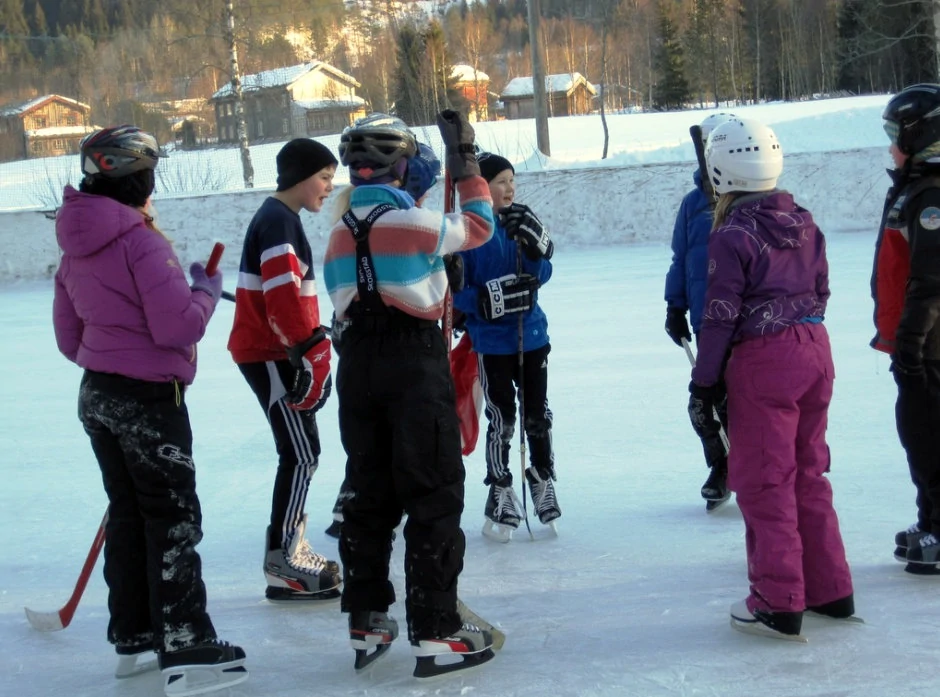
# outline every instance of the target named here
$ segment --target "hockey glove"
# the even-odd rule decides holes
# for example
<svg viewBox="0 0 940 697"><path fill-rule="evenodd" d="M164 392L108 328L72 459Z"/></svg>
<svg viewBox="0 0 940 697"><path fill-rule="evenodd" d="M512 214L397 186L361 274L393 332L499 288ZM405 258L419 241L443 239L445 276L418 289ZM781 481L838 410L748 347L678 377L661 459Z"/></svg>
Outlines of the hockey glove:
<svg viewBox="0 0 940 697"><path fill-rule="evenodd" d="M288 386L286 400L289 406L297 411L318 410L324 405L331 391L332 381L330 370L331 345L323 329L318 327L307 340L287 349L288 359L295 371L293 384Z"/></svg>
<svg viewBox="0 0 940 697"><path fill-rule="evenodd" d="M554 248L553 243L547 231L529 207L522 204L514 203L499 211L500 220L505 228L507 237L518 241L523 244L526 255L530 260L535 261L541 258L548 260L552 257Z"/></svg>
<svg viewBox="0 0 940 697"><path fill-rule="evenodd" d="M449 286L452 293L457 293L464 289L465 282L464 277L464 262L462 257L458 254L448 254L443 257Z"/></svg>
<svg viewBox="0 0 940 697"><path fill-rule="evenodd" d="M899 390L910 391L925 391L927 386L925 367L922 362L912 355L898 350L892 356L892 364L891 368L894 378Z"/></svg>
<svg viewBox="0 0 940 697"><path fill-rule="evenodd" d="M691 341L690 329L686 317L686 310L676 307L668 307L665 324L665 331L677 346L682 346L681 341L684 337L687 341Z"/></svg>
<svg viewBox="0 0 940 697"><path fill-rule="evenodd" d="M480 315L490 321L497 320L507 315L529 311L536 303L536 295L540 284L537 278L526 273L519 276L510 274L502 277L491 279L480 291L478 305Z"/></svg>
<svg viewBox="0 0 940 697"><path fill-rule="evenodd" d="M477 160L474 146L475 138L474 130L465 116L460 112L453 110L442 110L437 117L437 123L445 148L446 157L445 165L450 177L455 181L472 176L480 176L480 170Z"/></svg>
<svg viewBox="0 0 940 697"><path fill-rule="evenodd" d="M702 386L690 381L689 388L690 396L688 406L688 413L694 429L699 433L710 423L714 420L715 407L721 398L723 390L720 384L708 386Z"/></svg>

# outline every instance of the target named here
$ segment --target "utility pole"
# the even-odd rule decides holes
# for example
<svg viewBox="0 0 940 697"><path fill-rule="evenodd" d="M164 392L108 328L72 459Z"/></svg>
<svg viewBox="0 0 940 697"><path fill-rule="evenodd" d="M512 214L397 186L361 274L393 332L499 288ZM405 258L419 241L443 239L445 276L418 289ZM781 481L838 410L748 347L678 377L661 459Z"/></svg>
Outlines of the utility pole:
<svg viewBox="0 0 940 697"><path fill-rule="evenodd" d="M237 134L239 143L245 188L252 189L254 174L248 142L247 126L245 120L244 107L237 56L237 51L235 35L235 21L233 5L233 0L227 0L226 4L227 18L227 35L230 51L230 65L231 85L235 99L235 114Z"/></svg>
<svg viewBox="0 0 940 697"><path fill-rule="evenodd" d="M546 156L551 156L546 98L544 66L541 43L540 30L540 21L541 17L540 0L528 0L527 7L528 12L529 34L532 58L534 115L536 124L537 147Z"/></svg>

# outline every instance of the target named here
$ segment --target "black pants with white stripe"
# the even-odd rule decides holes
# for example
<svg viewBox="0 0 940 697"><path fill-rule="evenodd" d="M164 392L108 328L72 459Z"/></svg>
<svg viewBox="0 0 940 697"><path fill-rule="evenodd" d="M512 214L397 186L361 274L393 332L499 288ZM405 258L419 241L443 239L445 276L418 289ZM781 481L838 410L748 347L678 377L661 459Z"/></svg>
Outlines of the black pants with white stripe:
<svg viewBox="0 0 940 697"><path fill-rule="evenodd" d="M314 411L298 411L290 408L284 398L287 392L285 383L293 378L294 371L287 360L239 364L239 368L264 410L272 432L278 457L278 466L275 478L270 521L273 540L269 540L268 545L277 544L279 536L281 548L286 548L303 519L306 499L311 479L317 468L321 448Z"/></svg>
<svg viewBox="0 0 940 697"><path fill-rule="evenodd" d="M488 422L486 437L486 452L487 476L484 483L513 481L508 455L516 424L517 388L522 380L524 428L528 443L531 464L545 477L554 477L554 458L551 438L552 414L547 404L547 369L550 344L541 348L523 353L522 373L520 377L518 354L504 355L478 355L481 385L486 402L485 411Z"/></svg>

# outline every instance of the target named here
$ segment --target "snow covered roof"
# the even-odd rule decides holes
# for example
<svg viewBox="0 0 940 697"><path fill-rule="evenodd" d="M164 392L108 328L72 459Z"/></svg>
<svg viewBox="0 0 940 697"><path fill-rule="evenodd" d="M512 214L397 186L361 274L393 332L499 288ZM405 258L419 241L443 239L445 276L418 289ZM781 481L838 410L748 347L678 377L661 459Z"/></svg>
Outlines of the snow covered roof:
<svg viewBox="0 0 940 697"><path fill-rule="evenodd" d="M583 84L591 94L596 94L594 87L578 72L572 73L545 75L545 89L549 94L562 92L568 94L579 84ZM532 76L513 78L506 86L500 95L504 98L522 98L532 96L534 91Z"/></svg>
<svg viewBox="0 0 940 697"><path fill-rule="evenodd" d="M100 129L102 127L94 126L60 126L56 127L50 127L28 130L25 131L25 135L31 138L46 138L59 137L82 136Z"/></svg>
<svg viewBox="0 0 940 697"><path fill-rule="evenodd" d="M260 90L277 87L285 87L289 86L308 73L318 70L329 73L341 81L357 86L360 84L353 77L322 61L313 61L306 63L264 71L255 74L245 75L240 79L243 92ZM231 83L225 85L212 95L211 99L215 100L229 96L233 93Z"/></svg>
<svg viewBox="0 0 940 697"><path fill-rule="evenodd" d="M34 98L0 108L0 117L8 117L23 114L30 111L47 102L52 100L61 101L87 111L91 111L89 105L80 102L76 100L59 95L53 94L49 94Z"/></svg>
<svg viewBox="0 0 940 697"><path fill-rule="evenodd" d="M458 82L478 82L489 81L489 76L485 73L479 70L475 70L473 66L462 64L452 65L451 76L455 78Z"/></svg>
<svg viewBox="0 0 940 697"><path fill-rule="evenodd" d="M354 95L352 96L347 96L341 99L326 99L302 101L295 101L294 104L304 110L311 111L333 108L354 108L364 106L366 102L363 98Z"/></svg>

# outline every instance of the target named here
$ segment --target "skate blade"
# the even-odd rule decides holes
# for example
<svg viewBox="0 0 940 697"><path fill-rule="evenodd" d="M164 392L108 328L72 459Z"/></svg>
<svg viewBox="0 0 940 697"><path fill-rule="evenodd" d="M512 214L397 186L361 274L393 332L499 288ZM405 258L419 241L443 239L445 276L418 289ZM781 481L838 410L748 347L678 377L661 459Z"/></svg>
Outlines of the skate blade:
<svg viewBox="0 0 940 697"><path fill-rule="evenodd" d="M339 600L341 596L341 592L338 586L333 588L317 592L309 593L297 591L287 588L283 588L270 586L266 589L265 597L268 601L276 604L289 603L294 603L325 604Z"/></svg>
<svg viewBox="0 0 940 697"><path fill-rule="evenodd" d="M499 524L487 519L484 523L482 530L483 536L500 543L507 543L511 541L513 532L515 529L510 526Z"/></svg>
<svg viewBox="0 0 940 697"><path fill-rule="evenodd" d="M487 648L479 652L470 654L442 654L417 657L413 677L424 681L446 675L450 673L474 669L491 660L495 655L492 648ZM443 656L447 659L459 658L458 662L437 663L436 659Z"/></svg>
<svg viewBox="0 0 940 697"><path fill-rule="evenodd" d="M940 565L929 563L923 563L907 562L904 571L913 575L920 576L935 576L940 575Z"/></svg>
<svg viewBox="0 0 940 697"><path fill-rule="evenodd" d="M737 631L756 636L799 643L808 643L808 639L801 634L795 635L784 634L776 631L758 621L747 621L739 620L732 616L730 620L731 627Z"/></svg>
<svg viewBox="0 0 940 697"><path fill-rule="evenodd" d="M865 624L865 620L857 615L853 615L848 617L835 617L815 612L811 610L807 610L804 614L804 619L821 620L834 623L861 624Z"/></svg>
<svg viewBox="0 0 940 697"><path fill-rule="evenodd" d="M181 666L163 670L165 681L164 690L167 697L190 697L209 693L228 688L246 681L250 675L244 665L244 658L227 663L218 665L197 665Z"/></svg>
<svg viewBox="0 0 940 697"><path fill-rule="evenodd" d="M379 644L375 646L375 650L369 653L367 649L355 648L355 660L354 667L357 672L365 669L371 666L386 655L391 647L391 642L383 644Z"/></svg>
<svg viewBox="0 0 940 697"><path fill-rule="evenodd" d="M138 660L147 653L123 656L118 656L118 664L115 670L115 678L120 679L124 679L136 676L154 670L158 668L158 660L154 657L150 659Z"/></svg>
<svg viewBox="0 0 940 697"><path fill-rule="evenodd" d="M727 503L730 501L730 492L726 497L719 499L711 500L707 500L705 509L707 513L710 513L720 509Z"/></svg>

